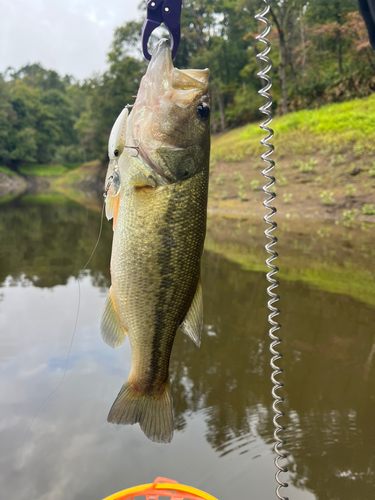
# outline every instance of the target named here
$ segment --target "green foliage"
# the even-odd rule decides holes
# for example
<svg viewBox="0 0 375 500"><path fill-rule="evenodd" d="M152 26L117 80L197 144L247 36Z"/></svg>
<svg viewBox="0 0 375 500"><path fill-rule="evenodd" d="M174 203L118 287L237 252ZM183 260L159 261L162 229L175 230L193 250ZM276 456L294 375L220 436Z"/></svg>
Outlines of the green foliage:
<svg viewBox="0 0 375 500"><path fill-rule="evenodd" d="M264 104L264 99L255 93L254 89L255 85L250 87L249 86L238 88L233 97L233 102L226 110L226 118L228 125L239 125L261 119L261 114L258 108Z"/></svg>
<svg viewBox="0 0 375 500"><path fill-rule="evenodd" d="M7 175L16 175L16 172L15 172L9 168L5 166L0 166L0 172Z"/></svg>
<svg viewBox="0 0 375 500"><path fill-rule="evenodd" d="M11 74L12 80L23 80L28 86L39 89L43 91L56 90L64 92L67 86L71 84L73 77L68 75L62 78L55 70L47 70L38 63L33 64L28 64L17 71L13 71Z"/></svg>
<svg viewBox="0 0 375 500"><path fill-rule="evenodd" d="M37 152L38 148L36 138L36 132L34 128L27 127L19 131L14 134L14 149L9 153L9 158L13 160L30 162L37 161Z"/></svg>
<svg viewBox="0 0 375 500"><path fill-rule="evenodd" d="M0 197L0 205L4 205L8 203L9 203L16 198L17 198L18 194L17 193L15 194L10 194L3 197Z"/></svg>
<svg viewBox="0 0 375 500"><path fill-rule="evenodd" d="M300 131L317 135L324 134L330 134L328 135L347 133L353 139L374 134L375 106L375 94L366 99L358 99L348 102L331 104L315 110L303 110L296 113L286 115L278 121L278 127L275 126L275 133L284 133L294 131Z"/></svg>
<svg viewBox="0 0 375 500"><path fill-rule="evenodd" d="M286 204L290 204L292 200L293 195L290 193L284 193L283 196L283 203Z"/></svg>
<svg viewBox="0 0 375 500"><path fill-rule="evenodd" d="M75 164L79 165L82 161L83 157L82 156L82 151L81 146L74 144L68 146L62 145L57 147L55 152L54 159L53 159L55 163L70 164Z"/></svg>
<svg viewBox="0 0 375 500"><path fill-rule="evenodd" d="M353 150L354 154L356 158L360 158L364 153L365 152L365 148L364 144L358 143L360 144L355 144Z"/></svg>
<svg viewBox="0 0 375 500"><path fill-rule="evenodd" d="M233 173L233 177L236 182L242 183L244 182L244 178L243 178L242 174L236 171Z"/></svg>
<svg viewBox="0 0 375 500"><path fill-rule="evenodd" d="M259 189L260 181L256 179L253 179L250 183L250 184L252 191L257 191Z"/></svg>
<svg viewBox="0 0 375 500"><path fill-rule="evenodd" d="M375 215L375 205L371 204L365 204L364 206L363 204L362 211L363 215Z"/></svg>
<svg viewBox="0 0 375 500"><path fill-rule="evenodd" d="M215 181L217 185L222 185L224 182L226 178L226 174L224 173L219 174L216 178Z"/></svg>
<svg viewBox="0 0 375 500"><path fill-rule="evenodd" d="M68 169L62 165L58 165L36 164L22 165L18 167L18 171L23 175L44 176L58 176L66 173Z"/></svg>
<svg viewBox="0 0 375 500"><path fill-rule="evenodd" d="M17 72L10 73L11 79L6 82L0 77L0 162L13 169L22 164L31 162L38 163L48 163L53 161L56 151L61 147L73 147L79 142L74 126L76 118L73 101L65 91L72 83L71 77L61 77L54 71L45 69L37 64L26 66ZM78 159L76 154L75 161L82 161L82 154Z"/></svg>
<svg viewBox="0 0 375 500"><path fill-rule="evenodd" d="M94 152L96 157L107 160L107 148L109 133L117 117L127 103L132 104L137 93L141 78L145 70L145 65L143 61L139 61L126 55L122 60L120 56L112 51L109 55L109 59L113 61L109 70L98 78L93 78L84 83L83 88L87 95L87 109L82 114L75 127L79 135L82 146L87 149Z"/></svg>
<svg viewBox="0 0 375 500"><path fill-rule="evenodd" d="M311 159L306 162L300 162L299 167L300 172L307 173L307 172L311 172L313 171L316 164L317 163L316 160L312 159Z"/></svg>
<svg viewBox="0 0 375 500"><path fill-rule="evenodd" d="M375 127L370 123L375 123L375 94L367 98L357 99L349 102L327 105L315 110L303 110L275 118L272 124L275 134L274 143L279 154L285 152L285 155L313 153L319 149L328 156L334 153L335 157L344 157L344 153L352 149L357 145L357 149L370 153L372 145L375 141ZM236 154L238 157L255 156L265 151L259 142L264 133L253 123L248 125L235 129L219 137L213 137L212 144L212 151L217 159L228 161L232 154ZM301 163L298 161L291 165L295 168L300 168ZM365 113L367 120L362 120ZM309 165L314 168L314 164ZM354 163L350 170L354 168Z"/></svg>
<svg viewBox="0 0 375 500"><path fill-rule="evenodd" d="M321 138L321 144L332 156L332 166L345 162L343 144L351 142L354 156L359 158L364 154L374 137L375 95L371 95L375 86L375 56L369 48L364 23L358 15L356 0L338 0L334 2L315 0L310 2L290 1L276 2L271 13L275 26L272 36L273 50L270 54L273 64L272 75L275 110L303 110L275 120L275 139L281 134L295 136L292 148L285 143L280 149L280 156L291 153L310 154L318 145L307 143L306 137L312 134ZM14 170L25 163L77 163L99 159L106 162L108 136L115 119L127 103L132 104L147 66L141 53L141 22L130 21L116 29L108 55L109 70L80 82L68 75L62 76L37 64L29 64L16 71L7 72L7 82L0 75L0 163ZM214 2L206 0L185 0L181 21L182 38L175 62L176 67L210 68L212 132L260 119L259 106L265 102L258 92L261 84L258 77L259 64L255 56L259 51L256 35L259 27L253 16L260 6L253 3L230 0ZM236 162L262 151L258 139L264 135L256 124L241 128L241 135L233 131L234 142L227 136L216 149L218 158ZM314 165L297 165L302 172L312 172ZM367 100L352 99L357 96L370 96ZM328 103L324 108L307 110ZM285 79L282 74L281 67L285 67ZM282 93L282 81L287 91ZM152 36L151 45L157 40Z"/></svg>
<svg viewBox="0 0 375 500"><path fill-rule="evenodd" d="M287 184L289 184L287 180L283 175L279 175L277 179L277 184L281 187L285 187L289 185Z"/></svg>
<svg viewBox="0 0 375 500"><path fill-rule="evenodd" d="M343 164L346 162L346 159L344 155L339 154L337 155L332 157L331 162L331 166L335 167Z"/></svg>
<svg viewBox="0 0 375 500"><path fill-rule="evenodd" d="M10 100L10 95L8 87L1 74L0 75L0 163L5 163L9 162L9 154L10 152L8 144L9 138L9 131L13 126L15 118L12 106Z"/></svg>
<svg viewBox="0 0 375 500"><path fill-rule="evenodd" d="M356 192L356 190L353 184L347 184L345 187L345 192L346 196L355 196Z"/></svg>
<svg viewBox="0 0 375 500"><path fill-rule="evenodd" d="M75 170L81 166L81 163L72 163L66 162L62 164L66 169L71 170Z"/></svg>
<svg viewBox="0 0 375 500"><path fill-rule="evenodd" d="M358 210L356 209L352 210L344 210L342 216L344 221L344 225L346 226L350 226L351 223L355 221L356 217L357 213L358 215Z"/></svg>
<svg viewBox="0 0 375 500"><path fill-rule="evenodd" d="M245 186L241 184L238 191L238 196L241 201L245 201L247 200L247 196L245 190Z"/></svg>
<svg viewBox="0 0 375 500"><path fill-rule="evenodd" d="M37 205L76 205L70 199L61 194L51 193L53 194L34 194L24 195L21 199L22 203Z"/></svg>
<svg viewBox="0 0 375 500"><path fill-rule="evenodd" d="M321 200L324 205L333 205L335 202L333 195L334 195L333 192L323 191L319 196Z"/></svg>
<svg viewBox="0 0 375 500"><path fill-rule="evenodd" d="M336 0L333 2L328 2L325 0L315 0L312 2L310 2L309 7L307 11L307 19L318 23L337 20L337 17L345 13L355 10L357 7L357 0Z"/></svg>

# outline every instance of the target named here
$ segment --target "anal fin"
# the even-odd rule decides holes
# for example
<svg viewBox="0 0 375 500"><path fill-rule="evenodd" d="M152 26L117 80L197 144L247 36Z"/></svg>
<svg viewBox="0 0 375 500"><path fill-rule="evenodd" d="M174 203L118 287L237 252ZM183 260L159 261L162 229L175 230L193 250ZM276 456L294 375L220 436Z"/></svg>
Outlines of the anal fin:
<svg viewBox="0 0 375 500"><path fill-rule="evenodd" d="M201 283L200 279L199 279L195 295L192 302L188 312L180 326L181 331L189 337L196 345L199 349L201 342L201 333L203 325L203 299L202 292Z"/></svg>
<svg viewBox="0 0 375 500"><path fill-rule="evenodd" d="M102 315L101 324L101 334L103 339L107 344L113 348L117 348L121 346L124 342L127 334L127 330L121 324L117 313L112 290L112 287L111 287L106 301Z"/></svg>

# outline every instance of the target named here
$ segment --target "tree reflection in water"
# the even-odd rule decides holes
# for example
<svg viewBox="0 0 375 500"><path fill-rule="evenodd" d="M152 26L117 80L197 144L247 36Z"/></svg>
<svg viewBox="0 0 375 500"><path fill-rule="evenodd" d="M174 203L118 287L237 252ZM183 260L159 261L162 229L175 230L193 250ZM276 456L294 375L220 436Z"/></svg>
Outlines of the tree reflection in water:
<svg viewBox="0 0 375 500"><path fill-rule="evenodd" d="M310 490L319 500L357 498L368 500L375 495L375 420L375 375L373 359L375 353L374 308L346 296L330 294L296 282L282 282L280 289L281 301L282 345L285 389L283 390L287 446L290 459L291 480L297 487ZM271 445L273 431L271 405L270 360L266 302L266 283L263 273L246 271L217 254L205 252L203 259L204 329L200 351L180 332L177 336L170 360L176 431L186 428L188 416L198 412L203 416L206 426L206 439L221 457L230 453L246 454L258 435ZM99 214L90 212L77 204L49 205L26 205L18 201L0 207L1 246L0 251L0 283L10 276L15 282L27 279L39 288L66 284L69 276L75 276L91 254L99 229ZM112 233L111 225L104 223L102 239L88 269L93 286L105 289L109 286L109 264Z"/></svg>

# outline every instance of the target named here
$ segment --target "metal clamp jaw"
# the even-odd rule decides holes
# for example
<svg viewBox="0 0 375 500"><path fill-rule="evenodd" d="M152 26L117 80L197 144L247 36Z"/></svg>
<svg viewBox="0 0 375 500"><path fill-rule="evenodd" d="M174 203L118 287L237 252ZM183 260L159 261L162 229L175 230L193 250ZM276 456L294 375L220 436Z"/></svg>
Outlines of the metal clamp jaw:
<svg viewBox="0 0 375 500"><path fill-rule="evenodd" d="M181 32L180 27L180 20L182 4L182 0L147 0L147 17L144 22L142 29L142 46L144 57L148 60L152 59L147 47L151 33L163 23L167 28L170 34L171 43L172 59L175 57L180 41Z"/></svg>

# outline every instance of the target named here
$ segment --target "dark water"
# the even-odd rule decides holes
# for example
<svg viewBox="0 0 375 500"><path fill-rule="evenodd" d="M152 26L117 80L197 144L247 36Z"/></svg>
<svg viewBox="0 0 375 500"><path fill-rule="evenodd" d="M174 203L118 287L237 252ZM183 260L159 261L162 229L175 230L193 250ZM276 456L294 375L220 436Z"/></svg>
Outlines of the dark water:
<svg viewBox="0 0 375 500"><path fill-rule="evenodd" d="M22 446L25 434L37 407L58 384L63 374L74 325L78 299L77 271L89 257L97 236L100 214L88 211L76 204L40 205L16 202L0 206L0 402L0 481L2 498L46 500L90 500L99 499L133 485L151 482L159 475L205 490L221 500L253 498L275 498L269 356L265 280L262 273L247 271L217 254L205 252L203 266L205 324L200 351L180 333L176 336L171 362L171 373L176 432L171 445L156 444L147 440L137 425L121 427L108 424L105 417L130 369L129 343L114 351L100 340L99 322L109 283L111 227L105 222L102 240L82 280L80 313L66 377L62 385L40 410ZM375 351L374 308L347 296L327 293L297 282L282 281L280 287L283 330L285 418L290 484L287 493L290 499L313 500L373 499L375 495Z"/></svg>

